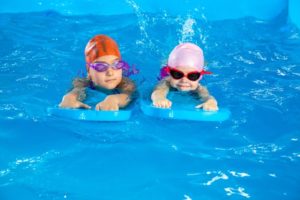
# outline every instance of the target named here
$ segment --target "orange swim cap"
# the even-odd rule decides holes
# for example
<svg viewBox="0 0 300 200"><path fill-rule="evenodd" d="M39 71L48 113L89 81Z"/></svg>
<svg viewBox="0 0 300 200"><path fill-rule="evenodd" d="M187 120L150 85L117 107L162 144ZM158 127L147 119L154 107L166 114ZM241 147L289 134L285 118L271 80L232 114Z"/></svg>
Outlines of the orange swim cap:
<svg viewBox="0 0 300 200"><path fill-rule="evenodd" d="M87 63L91 63L98 58L102 56L110 55L114 55L121 59L121 55L117 44L113 39L105 35L96 35L88 42L85 48L85 58Z"/></svg>

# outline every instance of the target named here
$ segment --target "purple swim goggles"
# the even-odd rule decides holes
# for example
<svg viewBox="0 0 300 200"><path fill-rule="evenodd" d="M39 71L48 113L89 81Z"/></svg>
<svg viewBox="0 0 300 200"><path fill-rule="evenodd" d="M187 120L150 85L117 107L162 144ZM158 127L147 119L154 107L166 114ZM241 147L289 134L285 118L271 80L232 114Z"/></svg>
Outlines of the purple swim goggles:
<svg viewBox="0 0 300 200"><path fill-rule="evenodd" d="M89 67L90 67L97 71L98 72L104 72L110 67L111 67L115 70L121 69L125 70L129 70L130 67L129 66L125 61L119 60L111 64L111 65L105 62L99 62L91 63L87 63Z"/></svg>

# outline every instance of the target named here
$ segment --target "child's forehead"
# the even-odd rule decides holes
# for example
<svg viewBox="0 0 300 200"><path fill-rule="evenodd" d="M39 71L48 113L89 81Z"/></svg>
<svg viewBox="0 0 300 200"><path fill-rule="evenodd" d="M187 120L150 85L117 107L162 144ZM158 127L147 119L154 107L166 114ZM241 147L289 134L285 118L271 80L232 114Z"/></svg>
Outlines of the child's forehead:
<svg viewBox="0 0 300 200"><path fill-rule="evenodd" d="M185 66L178 66L175 68L181 71L186 72L198 71L199 70L195 67Z"/></svg>
<svg viewBox="0 0 300 200"><path fill-rule="evenodd" d="M112 55L105 55L107 56L102 56L97 58L97 59L94 60L94 62L104 62L111 63L117 60L118 60L120 59L116 56Z"/></svg>

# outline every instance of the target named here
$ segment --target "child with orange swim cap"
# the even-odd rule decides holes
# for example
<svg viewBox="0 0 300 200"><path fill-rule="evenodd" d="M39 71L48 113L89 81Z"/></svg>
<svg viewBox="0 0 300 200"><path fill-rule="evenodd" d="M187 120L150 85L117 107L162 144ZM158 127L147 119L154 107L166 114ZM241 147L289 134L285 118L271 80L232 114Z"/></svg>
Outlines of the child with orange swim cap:
<svg viewBox="0 0 300 200"><path fill-rule="evenodd" d="M172 106L172 102L166 97L171 87L172 88L179 91L190 91L196 93L200 97L203 102L195 107L198 108L202 108L207 111L214 111L218 110L217 102L214 97L210 95L206 87L202 86L199 82L204 74L209 74L211 73L204 70L204 58L202 49L198 46L192 43L184 43L175 47L170 54L168 60L168 64L161 71L161 76L162 80L156 87L152 93L151 97L153 105L160 108L169 108Z"/></svg>
<svg viewBox="0 0 300 200"><path fill-rule="evenodd" d="M103 101L98 102L95 108L97 110L120 110L118 109L124 107L131 101L131 97L135 90L135 84L129 79L123 76L123 72L129 70L129 65L121 59L121 55L117 43L111 38L105 35L96 35L87 43L85 50L85 55L87 74L88 74L87 78L76 78L73 82L74 88L64 96L59 106L63 108L82 108L89 109L92 107L82 102L86 97L86 88L90 87L90 88L101 91L116 91L115 94L107 95Z"/></svg>

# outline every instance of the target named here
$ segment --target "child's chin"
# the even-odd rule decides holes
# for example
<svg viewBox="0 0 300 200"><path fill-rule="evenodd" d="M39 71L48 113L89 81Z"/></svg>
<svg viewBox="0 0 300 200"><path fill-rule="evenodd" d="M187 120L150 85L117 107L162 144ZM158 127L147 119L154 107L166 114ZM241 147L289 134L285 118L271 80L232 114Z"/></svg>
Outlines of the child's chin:
<svg viewBox="0 0 300 200"><path fill-rule="evenodd" d="M105 85L104 88L108 90L111 90L116 88L116 85Z"/></svg>
<svg viewBox="0 0 300 200"><path fill-rule="evenodd" d="M191 91L191 88L186 88L178 87L177 89L182 92L186 92Z"/></svg>

